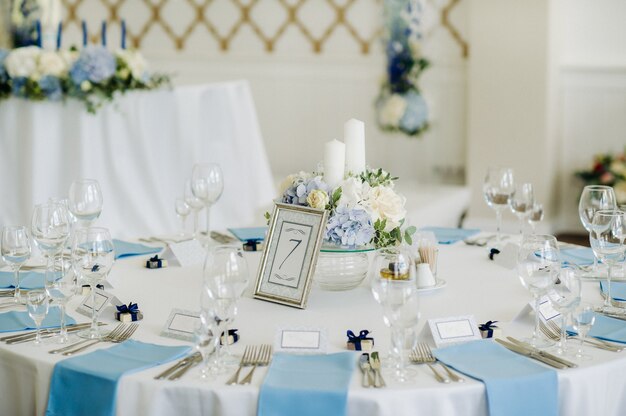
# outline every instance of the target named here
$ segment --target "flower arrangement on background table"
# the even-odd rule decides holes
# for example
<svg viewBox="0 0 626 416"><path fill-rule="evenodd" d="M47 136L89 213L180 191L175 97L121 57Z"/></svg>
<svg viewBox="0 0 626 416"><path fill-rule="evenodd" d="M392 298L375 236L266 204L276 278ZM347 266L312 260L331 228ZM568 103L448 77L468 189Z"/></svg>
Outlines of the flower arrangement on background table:
<svg viewBox="0 0 626 416"><path fill-rule="evenodd" d="M377 118L379 126L383 131L400 132L410 136L418 136L428 128L428 108L418 86L418 80L421 74L429 65L428 61L421 55L421 35L420 31L421 7L418 0L398 0L385 3L386 25L386 36L387 74L376 101Z"/></svg>
<svg viewBox="0 0 626 416"><path fill-rule="evenodd" d="M597 154L594 158L590 169L578 171L574 174L581 179L587 185L604 185L613 187L615 192L618 204L626 204L626 151L619 154Z"/></svg>

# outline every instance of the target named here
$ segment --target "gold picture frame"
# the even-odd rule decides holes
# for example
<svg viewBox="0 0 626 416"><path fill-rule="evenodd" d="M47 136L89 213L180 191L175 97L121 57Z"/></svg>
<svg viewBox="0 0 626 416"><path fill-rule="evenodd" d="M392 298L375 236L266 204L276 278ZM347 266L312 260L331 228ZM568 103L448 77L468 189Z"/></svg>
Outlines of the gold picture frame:
<svg viewBox="0 0 626 416"><path fill-rule="evenodd" d="M308 207L278 203L275 204L271 219L255 287L254 298L303 309L305 308L310 290L319 252L322 244L328 214L326 210L315 209Z"/></svg>

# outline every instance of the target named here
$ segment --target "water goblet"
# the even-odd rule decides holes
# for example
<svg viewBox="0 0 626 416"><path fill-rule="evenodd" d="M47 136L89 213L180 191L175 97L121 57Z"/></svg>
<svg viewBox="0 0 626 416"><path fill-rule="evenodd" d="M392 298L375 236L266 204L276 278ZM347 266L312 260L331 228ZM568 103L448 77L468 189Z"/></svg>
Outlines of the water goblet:
<svg viewBox="0 0 626 416"><path fill-rule="evenodd" d="M41 326L44 319L48 312L49 302L46 292L43 290L30 290L27 295L27 299L26 303L29 316L33 319L36 325L36 337L34 341L34 345L40 345L42 341L41 336Z"/></svg>
<svg viewBox="0 0 626 416"><path fill-rule="evenodd" d="M199 225L198 221L199 211L204 207L204 203L198 198L194 194L192 190L192 184L191 180L187 180L185 183L183 195L185 201L189 206L193 214L193 234L196 239L199 235Z"/></svg>
<svg viewBox="0 0 626 416"><path fill-rule="evenodd" d="M191 212L191 208L184 198L180 197L181 198L176 198L175 203L175 210L177 215L181 220L181 229L180 236L183 237L186 235L186 220L188 216Z"/></svg>
<svg viewBox="0 0 626 416"><path fill-rule="evenodd" d="M496 213L497 227L496 248L501 248L501 234L502 212L509 206L511 197L514 191L514 181L512 168L489 168L483 183L483 193L487 204L490 208L494 209Z"/></svg>
<svg viewBox="0 0 626 416"><path fill-rule="evenodd" d="M520 185L516 185L514 194L511 196L510 205L511 211L518 217L520 230L520 237L523 233L525 219L529 218L533 208L534 200L533 186L529 183L524 183Z"/></svg>
<svg viewBox="0 0 626 416"><path fill-rule="evenodd" d="M560 338L556 348L556 353L561 355L567 353L567 340L566 327L572 311L580 304L582 287L580 277L573 268L565 266L562 268L557 281L549 293L549 299L554 309L561 314L561 327Z"/></svg>
<svg viewBox="0 0 626 416"><path fill-rule="evenodd" d="M90 227L101 214L103 203L103 198L99 183L95 180L91 179L80 179L72 182L69 191L69 209L71 213L76 219L80 227Z"/></svg>
<svg viewBox="0 0 626 416"><path fill-rule="evenodd" d="M530 344L536 347L544 347L552 345L547 339L539 338L540 310L540 299L543 294L547 293L556 281L561 269L560 255L556 238L549 235L526 235L523 239L518 252L517 265L517 273L523 286L531 293L534 299L535 317L535 325L533 331L532 337L528 340Z"/></svg>
<svg viewBox="0 0 626 416"><path fill-rule="evenodd" d="M66 305L77 291L77 282L71 268L66 268L62 259L60 259L58 270L61 275L59 279L55 274L46 274L45 289L47 294L53 304L58 304L61 312L60 321L60 330L59 334L56 338L59 343L65 343L69 340L66 324Z"/></svg>
<svg viewBox="0 0 626 416"><path fill-rule="evenodd" d="M616 209L616 198L614 190L612 187L601 185L589 185L584 187L580 197L578 210L580 219L582 224L587 231L591 233L593 227L592 223L595 213L600 210L612 210ZM589 274L592 276L598 276L598 267L597 258L594 257L594 262L593 267Z"/></svg>
<svg viewBox="0 0 626 416"><path fill-rule="evenodd" d="M191 183L193 194L203 202L206 208L206 213L207 217L206 224L206 231L207 239L210 234L210 208L215 204L222 194L224 186L223 175L220 165L215 163L198 163L193 166Z"/></svg>
<svg viewBox="0 0 626 416"><path fill-rule="evenodd" d="M220 352L222 347L220 342L221 336L225 331L227 325L234 317L236 310L235 298L227 295L217 296L214 290L209 288L207 284L203 284L201 294L201 308L200 319L202 324L207 328L212 328L215 341L215 359L210 369L211 373L216 374L224 374L227 370L227 363L223 361L223 357Z"/></svg>
<svg viewBox="0 0 626 416"><path fill-rule="evenodd" d="M404 248L388 248L380 250L374 257L368 273L372 292L375 300L381 305L383 312L383 321L391 330L391 350L395 358L393 372L393 377L400 382L409 382L415 375L415 371L406 367L409 352L415 347L417 339L415 330L419 321L418 297L415 266L413 260Z"/></svg>
<svg viewBox="0 0 626 416"><path fill-rule="evenodd" d="M593 306L588 304L582 303L573 313L573 329L578 333L579 339L579 345L575 356L580 360L590 360L593 358L584 352L583 345L586 337L595 322L595 314Z"/></svg>
<svg viewBox="0 0 626 416"><path fill-rule="evenodd" d="M216 336L217 332L217 327L214 321L212 320L201 319L201 321L194 331L195 348L200 354L202 358L202 362L200 374L202 379L206 380L210 378L211 371L215 366L215 352L219 343L219 337ZM214 360L210 360L212 356Z"/></svg>
<svg viewBox="0 0 626 416"><path fill-rule="evenodd" d="M626 254L626 245L623 243L626 238L626 212L619 210L600 210L595 212L592 222L590 234L590 239L591 247L596 258L608 266L607 279L607 289L604 304L602 308L603 312L614 313L624 312L619 308L612 306L611 282L613 275L613 268L618 262L623 262Z"/></svg>
<svg viewBox="0 0 626 416"><path fill-rule="evenodd" d="M530 212L527 219L529 224L531 228L531 233L534 234L536 233L536 227L539 222L543 220L544 216L544 209L542 204L538 203L534 203Z"/></svg>
<svg viewBox="0 0 626 416"><path fill-rule="evenodd" d="M0 246L0 250L3 260L9 264L14 274L14 296L13 298L15 303L21 303L20 278L19 272L22 265L30 258L31 250L30 240L25 226L4 226L2 230L2 234Z"/></svg>
<svg viewBox="0 0 626 416"><path fill-rule="evenodd" d="M95 227L93 228L84 228L77 230L73 240L72 251L72 265L75 273L80 279L90 285L90 306L92 310L92 320L90 329L79 333L78 335L84 338L93 339L100 339L103 335L100 331L97 322L97 314L98 310L95 297L95 293L96 285L106 278L114 262L114 246L108 229Z"/></svg>
<svg viewBox="0 0 626 416"><path fill-rule="evenodd" d="M50 202L48 203L35 206L31 222L31 232L34 242L46 259L47 264L46 271L46 281L54 279L55 275L53 268L55 257L61 253L70 234L71 224L69 214L66 207L59 203Z"/></svg>

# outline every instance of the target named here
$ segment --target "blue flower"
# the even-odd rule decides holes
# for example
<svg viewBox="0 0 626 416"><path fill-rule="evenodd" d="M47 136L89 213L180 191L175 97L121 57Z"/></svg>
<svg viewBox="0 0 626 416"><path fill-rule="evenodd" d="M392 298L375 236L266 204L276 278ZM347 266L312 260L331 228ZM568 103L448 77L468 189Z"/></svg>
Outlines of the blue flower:
<svg viewBox="0 0 626 416"><path fill-rule="evenodd" d="M417 91L411 90L406 93L404 97L407 103L407 107L404 114L400 120L399 125L402 130L413 133L421 129L426 125L428 118L428 109L425 100Z"/></svg>
<svg viewBox="0 0 626 416"><path fill-rule="evenodd" d="M60 80L56 77L48 75L43 77L39 80L39 85L45 95L49 100L58 101L62 99L63 93Z"/></svg>
<svg viewBox="0 0 626 416"><path fill-rule="evenodd" d="M27 98L26 88L25 87L27 82L27 78L25 77L18 77L12 79L12 90L13 94L17 97L23 98Z"/></svg>
<svg viewBox="0 0 626 416"><path fill-rule="evenodd" d="M308 195L314 190L323 190L328 194L331 188L323 181L321 176L317 176L309 179L299 179L291 186L284 191L282 198L282 202L288 204L305 206Z"/></svg>
<svg viewBox="0 0 626 416"><path fill-rule="evenodd" d="M325 239L333 243L346 246L361 246L370 243L374 235L375 231L371 221L370 215L362 208L356 208L350 209L345 206L339 206L327 222L326 229Z"/></svg>
<svg viewBox="0 0 626 416"><path fill-rule="evenodd" d="M75 84L79 85L85 81L89 81L95 83L100 83L110 78L115 74L116 66L116 61L114 56L109 51L102 47L98 46L89 46L82 50L79 57L70 70L70 77Z"/></svg>
<svg viewBox="0 0 626 416"><path fill-rule="evenodd" d="M4 49L0 49L0 82L6 82L8 79L8 74L5 67L4 62L9 53L9 51Z"/></svg>

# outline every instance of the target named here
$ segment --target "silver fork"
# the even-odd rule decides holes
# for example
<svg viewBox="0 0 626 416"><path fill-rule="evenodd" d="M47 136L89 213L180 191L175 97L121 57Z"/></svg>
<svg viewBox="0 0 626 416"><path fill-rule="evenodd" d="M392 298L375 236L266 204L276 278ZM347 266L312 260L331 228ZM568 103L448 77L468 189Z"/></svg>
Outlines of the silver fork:
<svg viewBox="0 0 626 416"><path fill-rule="evenodd" d="M254 372L258 366L264 366L268 365L271 360L272 352L272 346L267 344L262 344L255 355L253 363L253 367L246 377L238 384L245 385L251 383Z"/></svg>
<svg viewBox="0 0 626 416"><path fill-rule="evenodd" d="M456 382L464 382L465 380L464 378L458 375L450 369L447 365L436 358L432 353L432 351L429 345L425 343L420 343L426 351L429 358L440 364L440 365L446 372L451 379Z"/></svg>
<svg viewBox="0 0 626 416"><path fill-rule="evenodd" d="M48 351L51 355L52 354L62 353L66 351L71 350L77 347L78 346L94 340L89 339L85 339L69 345L68 345L64 347ZM117 334L122 332L125 326L124 324L120 323L106 336L113 336Z"/></svg>
<svg viewBox="0 0 626 416"><path fill-rule="evenodd" d="M253 358L256 354L257 347L253 346L246 346L240 362L240 364L237 370L234 374L226 383L228 385L232 385L237 384L241 370L245 366L249 366L253 364Z"/></svg>
<svg viewBox="0 0 626 416"><path fill-rule="evenodd" d="M435 361L434 357L432 358L428 356L427 350L424 349L422 343L420 343L411 351L409 355L409 359L413 362L419 364L426 364L430 368L434 375L437 381L444 383L449 383L450 379L446 377L439 373L431 363L434 363Z"/></svg>
<svg viewBox="0 0 626 416"><path fill-rule="evenodd" d="M87 344L76 349L64 352L63 353L64 356L69 356L84 350L98 343L103 342L107 342L120 343L130 338L136 330L138 328L138 324L130 324L128 327L124 328L123 332L119 334L112 336L110 334L100 339L95 340L91 343Z"/></svg>
<svg viewBox="0 0 626 416"><path fill-rule="evenodd" d="M561 328L557 324L552 321L548 321L547 324L543 322L540 322L540 331L550 339L556 341L560 341L561 333ZM597 348L615 352L621 352L623 348L605 341L596 339L585 338L584 342L588 344ZM579 339L578 336L572 335L565 335L569 339Z"/></svg>

